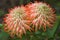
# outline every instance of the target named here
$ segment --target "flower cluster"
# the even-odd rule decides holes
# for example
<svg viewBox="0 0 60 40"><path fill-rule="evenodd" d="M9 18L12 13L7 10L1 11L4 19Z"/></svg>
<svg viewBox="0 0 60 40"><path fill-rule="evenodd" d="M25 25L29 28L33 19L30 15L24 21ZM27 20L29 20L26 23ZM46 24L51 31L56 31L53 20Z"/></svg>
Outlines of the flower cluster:
<svg viewBox="0 0 60 40"><path fill-rule="evenodd" d="M12 36L16 35L20 37L21 39L21 37L24 33L25 35L27 30L31 32L31 30L37 31L37 30L42 28L43 26L44 30L45 31L46 31L46 27L50 27L48 28L52 27L54 22L56 18L56 15L54 13L56 12L52 9L54 8L49 7L51 6L45 3L39 2L34 2L36 3L31 3L24 6L20 6L16 7L8 12L10 13L6 15L8 16L4 18L4 23L5 21L4 26L5 24L4 30L10 34Z"/></svg>

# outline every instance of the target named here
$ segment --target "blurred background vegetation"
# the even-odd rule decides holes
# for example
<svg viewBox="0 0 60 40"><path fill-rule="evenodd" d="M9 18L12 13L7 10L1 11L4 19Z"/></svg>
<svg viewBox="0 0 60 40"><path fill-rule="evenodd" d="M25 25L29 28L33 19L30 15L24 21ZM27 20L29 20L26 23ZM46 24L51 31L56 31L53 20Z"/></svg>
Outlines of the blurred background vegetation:
<svg viewBox="0 0 60 40"><path fill-rule="evenodd" d="M60 40L60 0L0 0L0 40ZM4 15L7 13L8 13L8 9L13 8L16 6L25 5L31 2L35 3L33 2L36 1L45 2L49 4L54 8L55 8L57 17L57 20L55 24L54 23L54 28L51 30L47 29L49 30L45 32L40 31L34 32L31 34L28 32L26 33L28 34L22 37L24 38L20 39L16 37L12 38L8 35L10 34L6 34L8 33L4 32L3 27L3 23L2 25ZM46 35L47 35L47 36L46 37Z"/></svg>

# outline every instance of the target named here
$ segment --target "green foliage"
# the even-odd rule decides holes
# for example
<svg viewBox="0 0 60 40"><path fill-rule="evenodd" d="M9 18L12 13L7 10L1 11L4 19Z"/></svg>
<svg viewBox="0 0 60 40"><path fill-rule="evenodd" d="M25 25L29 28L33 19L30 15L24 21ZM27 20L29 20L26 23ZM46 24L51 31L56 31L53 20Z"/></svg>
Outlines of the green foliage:
<svg viewBox="0 0 60 40"><path fill-rule="evenodd" d="M8 40L9 35L5 32L2 30L0 30L0 40Z"/></svg>
<svg viewBox="0 0 60 40"><path fill-rule="evenodd" d="M3 27L3 24L0 24L0 40L8 40L9 34L8 35L5 31L4 33Z"/></svg>
<svg viewBox="0 0 60 40"><path fill-rule="evenodd" d="M53 37L53 35L54 35L56 31L58 26L59 26L59 20L58 15L55 23L53 27L53 29L49 29L47 30L47 34L49 37Z"/></svg>
<svg viewBox="0 0 60 40"><path fill-rule="evenodd" d="M3 24L0 24L0 29L4 28L3 27Z"/></svg>

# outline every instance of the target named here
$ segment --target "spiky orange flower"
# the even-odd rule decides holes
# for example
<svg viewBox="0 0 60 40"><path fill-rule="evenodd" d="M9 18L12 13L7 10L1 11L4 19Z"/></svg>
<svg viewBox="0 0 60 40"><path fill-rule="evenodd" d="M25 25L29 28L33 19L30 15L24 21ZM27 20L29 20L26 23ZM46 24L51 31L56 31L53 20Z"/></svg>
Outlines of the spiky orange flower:
<svg viewBox="0 0 60 40"><path fill-rule="evenodd" d="M8 31L9 35L10 33L12 37L13 36L16 35L20 37L24 34L26 34L26 31L29 30L29 31L33 30L37 31L37 30L42 28L43 26L44 30L45 31L46 31L46 27L50 27L48 28L52 27L54 22L55 22L56 16L54 13L55 13L54 9L49 6L48 4L40 2L34 2L36 3L27 4L26 6L16 7L8 12L10 13L6 15L8 16L4 18L5 26L4 28L7 33ZM31 27L31 25L32 25L32 26Z"/></svg>
<svg viewBox="0 0 60 40"><path fill-rule="evenodd" d="M32 19L32 23L30 24L33 24L32 27L36 32L38 28L39 29L43 27L44 29L44 31L46 31L46 27L50 27L48 28L52 27L54 22L56 18L56 15L53 13L55 13L54 9L50 7L50 5L45 3L39 2L34 2L36 3L31 3L25 6L28 8L26 12L27 12L27 13L30 17ZM29 11L28 12L28 10L29 10Z"/></svg>
<svg viewBox="0 0 60 40"><path fill-rule="evenodd" d="M31 22L27 19L24 9L25 11L24 6L20 6L22 7L15 7L14 9L10 10L9 14L6 15L8 16L4 18L5 25L4 30L10 34L12 35L10 36L12 36L16 35L20 37L24 34L26 34L26 30L32 31L31 30L31 29L29 25L27 24Z"/></svg>

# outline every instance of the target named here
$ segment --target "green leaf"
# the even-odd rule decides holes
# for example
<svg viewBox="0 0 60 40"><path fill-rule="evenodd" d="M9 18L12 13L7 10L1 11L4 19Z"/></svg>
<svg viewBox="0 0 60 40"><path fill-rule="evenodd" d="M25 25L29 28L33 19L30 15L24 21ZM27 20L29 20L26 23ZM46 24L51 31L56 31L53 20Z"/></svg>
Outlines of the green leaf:
<svg viewBox="0 0 60 40"><path fill-rule="evenodd" d="M49 38L54 36L55 33L59 25L59 16L57 16L57 19L52 29L48 29L46 33L47 34Z"/></svg>
<svg viewBox="0 0 60 40"><path fill-rule="evenodd" d="M2 29L3 28L3 24L0 24L0 28Z"/></svg>
<svg viewBox="0 0 60 40"><path fill-rule="evenodd" d="M0 30L1 31L0 34L0 40L8 40L9 36L10 35L5 32Z"/></svg>
<svg viewBox="0 0 60 40"><path fill-rule="evenodd" d="M5 31L4 33L3 26L3 24L0 24L0 29L1 27L0 32L0 40L8 40L9 36L9 33L8 35Z"/></svg>

